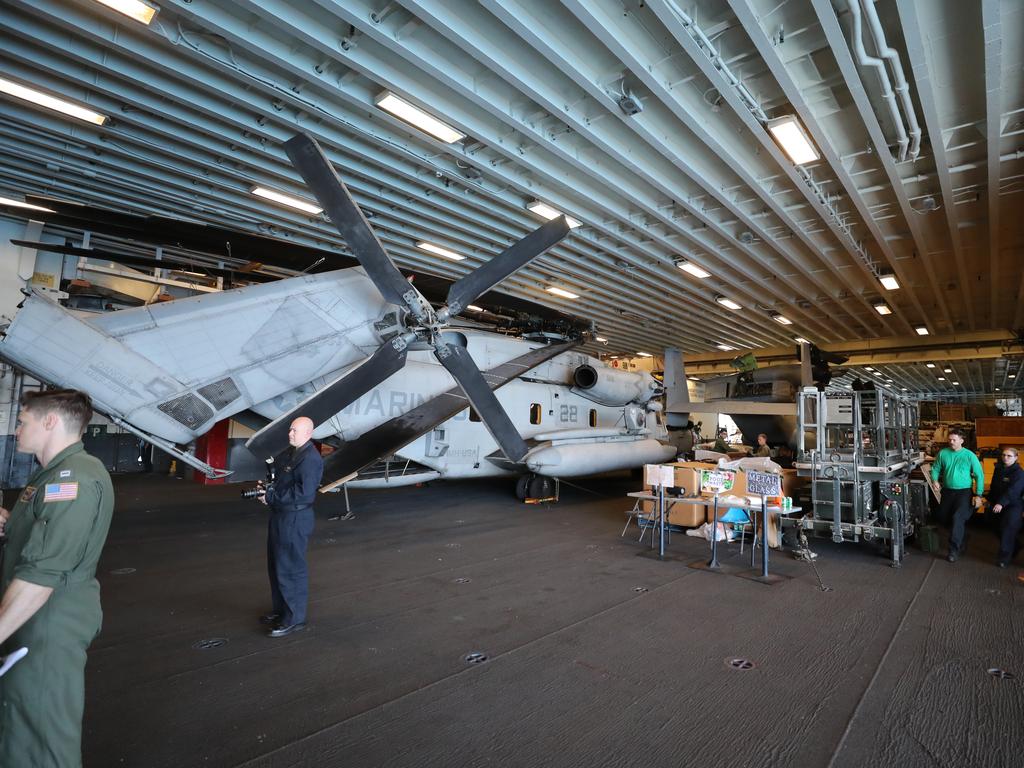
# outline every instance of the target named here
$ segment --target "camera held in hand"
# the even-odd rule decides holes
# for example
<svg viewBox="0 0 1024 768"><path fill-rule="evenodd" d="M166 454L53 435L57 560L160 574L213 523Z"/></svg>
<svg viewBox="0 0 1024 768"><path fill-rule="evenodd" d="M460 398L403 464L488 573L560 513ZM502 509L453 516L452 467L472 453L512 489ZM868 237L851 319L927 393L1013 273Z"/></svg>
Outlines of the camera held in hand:
<svg viewBox="0 0 1024 768"><path fill-rule="evenodd" d="M241 497L247 499L256 498L265 495L266 491L269 486L265 485L262 481L258 482L256 487L244 490L241 493Z"/></svg>
<svg viewBox="0 0 1024 768"><path fill-rule="evenodd" d="M263 496L272 488L276 478L276 472L273 458L266 460L266 481L258 481L256 488L247 489L241 492L242 498L250 499L251 498L259 498Z"/></svg>

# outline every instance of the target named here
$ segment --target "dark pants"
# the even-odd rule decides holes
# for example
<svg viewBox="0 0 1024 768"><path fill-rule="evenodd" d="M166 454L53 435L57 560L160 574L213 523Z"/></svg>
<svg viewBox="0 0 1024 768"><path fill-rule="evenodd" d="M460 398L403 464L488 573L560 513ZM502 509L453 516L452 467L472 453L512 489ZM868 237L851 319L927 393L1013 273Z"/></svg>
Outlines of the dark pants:
<svg viewBox="0 0 1024 768"><path fill-rule="evenodd" d="M944 524L950 526L949 552L958 554L963 551L965 544L965 525L974 512L971 502L973 493L971 488L961 489L953 489L943 488L938 510L938 519Z"/></svg>
<svg viewBox="0 0 1024 768"><path fill-rule="evenodd" d="M305 622L308 597L308 571L306 561L307 544L314 527L314 515L312 507L297 511L282 512L274 511L269 521L267 554L269 579L271 587L273 612L280 615L280 623L286 626Z"/></svg>
<svg viewBox="0 0 1024 768"><path fill-rule="evenodd" d="M1001 541L998 561L1008 563L1012 562L1018 550L1017 541L1018 535L1024 523L1024 518L1021 507L1016 506L1003 508L1000 515L1001 519Z"/></svg>

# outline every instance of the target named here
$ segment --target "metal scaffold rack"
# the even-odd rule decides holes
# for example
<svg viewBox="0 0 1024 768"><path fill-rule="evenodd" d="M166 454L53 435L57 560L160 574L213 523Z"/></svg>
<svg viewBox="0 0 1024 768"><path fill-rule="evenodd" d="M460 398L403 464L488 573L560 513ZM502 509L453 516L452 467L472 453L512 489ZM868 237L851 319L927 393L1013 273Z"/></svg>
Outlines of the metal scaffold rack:
<svg viewBox="0 0 1024 768"><path fill-rule="evenodd" d="M831 538L835 542L873 540L885 543L894 567L899 565L904 555L905 541L924 518L928 502L928 488L924 479L910 479L925 457L919 446L917 403L876 385L867 389L856 391L821 391L810 387L802 389L798 395L799 447L796 466L799 476L810 479L812 511L801 518L783 521L783 526L803 528Z"/></svg>

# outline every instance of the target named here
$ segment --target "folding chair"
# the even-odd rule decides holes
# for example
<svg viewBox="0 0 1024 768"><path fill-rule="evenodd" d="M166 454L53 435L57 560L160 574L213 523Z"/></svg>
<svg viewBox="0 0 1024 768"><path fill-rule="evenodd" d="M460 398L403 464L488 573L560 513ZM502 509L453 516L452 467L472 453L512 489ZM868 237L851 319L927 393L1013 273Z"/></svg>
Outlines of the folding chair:
<svg viewBox="0 0 1024 768"><path fill-rule="evenodd" d="M753 524L748 511L739 508L729 507L725 514L719 517L718 521L721 523L728 523L733 524L735 531L735 525L740 523L741 529L741 543L740 554L743 554L746 526Z"/></svg>
<svg viewBox="0 0 1024 768"><path fill-rule="evenodd" d="M620 538L624 536L631 522L635 521L636 519L638 528L641 528L641 538L643 534L643 529L640 524L639 517L642 513L641 504L641 499L636 499L633 509L625 511L627 518L625 525L620 536Z"/></svg>

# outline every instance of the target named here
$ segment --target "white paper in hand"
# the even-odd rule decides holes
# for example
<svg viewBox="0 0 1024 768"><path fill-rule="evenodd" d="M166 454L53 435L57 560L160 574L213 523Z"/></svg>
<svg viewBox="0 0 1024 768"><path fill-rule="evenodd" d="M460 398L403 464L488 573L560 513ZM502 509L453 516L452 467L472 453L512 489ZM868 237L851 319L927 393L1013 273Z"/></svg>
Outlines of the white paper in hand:
<svg viewBox="0 0 1024 768"><path fill-rule="evenodd" d="M9 671L12 666L27 655L28 651L27 647L22 647L4 657L0 657L2 659L2 663L0 663L0 678Z"/></svg>

